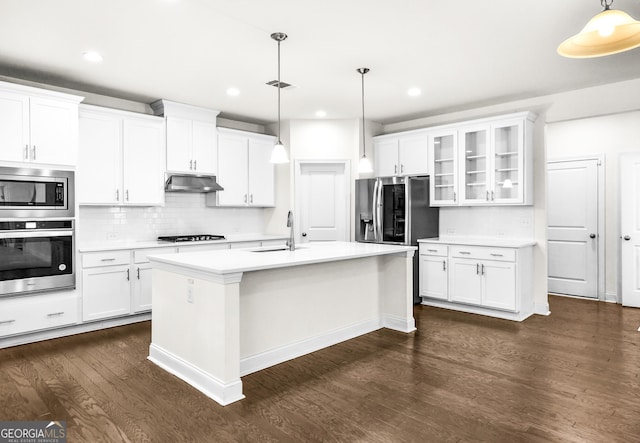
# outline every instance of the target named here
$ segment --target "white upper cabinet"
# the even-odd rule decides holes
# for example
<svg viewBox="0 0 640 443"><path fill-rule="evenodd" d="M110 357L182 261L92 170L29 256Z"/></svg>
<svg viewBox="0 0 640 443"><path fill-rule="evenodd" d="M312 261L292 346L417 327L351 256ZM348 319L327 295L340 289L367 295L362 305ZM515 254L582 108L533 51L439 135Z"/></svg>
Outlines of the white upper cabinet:
<svg viewBox="0 0 640 443"><path fill-rule="evenodd" d="M164 122L162 118L90 106L82 106L80 113L80 139L79 162L77 170L77 194L79 203L86 205L121 205L158 206L164 204Z"/></svg>
<svg viewBox="0 0 640 443"><path fill-rule="evenodd" d="M207 195L207 204L213 204L212 199L217 199L217 206L244 206L267 207L275 205L274 184L274 165L270 163L270 157L275 141L275 137L235 130L225 129L219 129L218 152L218 164L219 172L216 180L225 190Z"/></svg>
<svg viewBox="0 0 640 443"><path fill-rule="evenodd" d="M432 129L429 145L432 177L431 186L431 206L459 205L464 206L487 205L533 205L533 152L532 140L534 115L529 113L521 113Z"/></svg>
<svg viewBox="0 0 640 443"><path fill-rule="evenodd" d="M426 175L428 172L428 134L424 131L418 131L409 133L387 135L374 138L375 175L380 177L387 176L403 176Z"/></svg>
<svg viewBox="0 0 640 443"><path fill-rule="evenodd" d="M217 142L216 121L219 111L211 110L164 100L160 100L150 104L156 115L164 115L166 120L166 156L167 162L166 167L167 171L194 174L217 174Z"/></svg>
<svg viewBox="0 0 640 443"><path fill-rule="evenodd" d="M11 162L74 166L77 162L78 124L78 105L82 97L0 82L0 162Z"/></svg>
<svg viewBox="0 0 640 443"><path fill-rule="evenodd" d="M458 143L457 139L458 135L457 130L453 129L445 129L440 131L435 131L429 135L429 149L432 161L430 187L430 202L431 206L437 206L458 205L458 157L457 153L458 147Z"/></svg>

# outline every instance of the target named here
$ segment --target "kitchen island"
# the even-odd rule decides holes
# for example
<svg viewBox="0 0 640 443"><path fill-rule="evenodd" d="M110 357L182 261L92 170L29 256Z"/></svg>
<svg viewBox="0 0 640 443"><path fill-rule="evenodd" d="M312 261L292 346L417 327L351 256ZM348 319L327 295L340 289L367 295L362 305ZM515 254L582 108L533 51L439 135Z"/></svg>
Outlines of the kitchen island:
<svg viewBox="0 0 640 443"><path fill-rule="evenodd" d="M280 248L260 248L158 255L148 257L152 265L152 337L148 359L182 379L222 405L226 405L244 398L240 377L265 368L384 327L407 333L414 331L412 278L415 247L343 242L303 244L294 251Z"/></svg>

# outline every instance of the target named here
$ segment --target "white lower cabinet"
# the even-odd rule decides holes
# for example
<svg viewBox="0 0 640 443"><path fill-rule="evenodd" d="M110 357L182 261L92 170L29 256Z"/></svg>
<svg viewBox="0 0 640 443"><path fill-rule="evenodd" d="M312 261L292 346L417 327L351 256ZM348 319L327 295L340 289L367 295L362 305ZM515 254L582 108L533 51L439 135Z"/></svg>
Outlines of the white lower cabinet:
<svg viewBox="0 0 640 443"><path fill-rule="evenodd" d="M516 320L522 320L533 313L533 293L532 286L533 265L531 244L515 247L502 247L450 244L437 244L420 242L420 294L423 299L423 304L443 307Z"/></svg>
<svg viewBox="0 0 640 443"><path fill-rule="evenodd" d="M447 246L431 246L420 249L419 264L420 270L419 289L421 297L427 297L444 300L448 300L448 250Z"/></svg>
<svg viewBox="0 0 640 443"><path fill-rule="evenodd" d="M133 258L131 282L132 282L131 293L131 309L132 313L136 313L150 311L152 306L152 294L151 287L152 267L148 259L148 255L152 255L177 252L176 248L172 247L164 248L151 248L136 250L133 251Z"/></svg>
<svg viewBox="0 0 640 443"><path fill-rule="evenodd" d="M82 277L83 321L89 321L118 316L127 315L131 312L131 304L130 287L131 283L130 254L129 250L94 252L82 254Z"/></svg>
<svg viewBox="0 0 640 443"><path fill-rule="evenodd" d="M0 300L0 337L10 336L30 332L61 327L76 324L79 320L78 297L75 291L59 292L19 297L12 297Z"/></svg>

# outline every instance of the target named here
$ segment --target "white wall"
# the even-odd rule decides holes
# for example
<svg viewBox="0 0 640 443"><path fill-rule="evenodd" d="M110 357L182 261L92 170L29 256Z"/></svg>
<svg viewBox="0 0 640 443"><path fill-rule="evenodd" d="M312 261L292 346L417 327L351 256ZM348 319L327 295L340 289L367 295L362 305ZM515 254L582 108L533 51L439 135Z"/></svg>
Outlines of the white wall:
<svg viewBox="0 0 640 443"><path fill-rule="evenodd" d="M605 239L606 249L605 262L606 274L605 289L607 298L612 300L619 299L617 292L619 242L619 178L618 174L619 168L618 158L620 153L633 151L640 152L640 111L582 119L549 124L547 128L547 154L549 159L576 157L601 154L605 154Z"/></svg>

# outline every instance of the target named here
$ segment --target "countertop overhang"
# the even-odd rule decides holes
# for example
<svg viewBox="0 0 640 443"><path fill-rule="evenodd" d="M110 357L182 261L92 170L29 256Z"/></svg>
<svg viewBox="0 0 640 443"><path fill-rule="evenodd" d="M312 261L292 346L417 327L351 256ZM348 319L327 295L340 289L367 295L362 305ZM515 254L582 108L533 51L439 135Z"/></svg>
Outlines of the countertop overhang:
<svg viewBox="0 0 640 443"><path fill-rule="evenodd" d="M478 246L502 247L509 248L522 248L536 245L536 241L531 239L515 239L484 237L440 237L438 238L433 238L419 239L418 243L442 244L455 245Z"/></svg>
<svg viewBox="0 0 640 443"><path fill-rule="evenodd" d="M264 248L234 249L214 251L190 252L175 254L149 255L148 258L153 266L164 268L174 267L216 275L237 274L245 272L288 267L393 254L403 253L413 255L418 248L413 246L378 244L350 242L323 242L321 243L307 243L299 245L295 251L283 250L257 251Z"/></svg>

